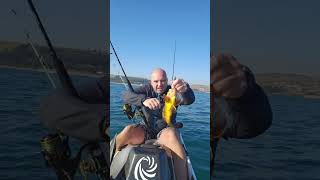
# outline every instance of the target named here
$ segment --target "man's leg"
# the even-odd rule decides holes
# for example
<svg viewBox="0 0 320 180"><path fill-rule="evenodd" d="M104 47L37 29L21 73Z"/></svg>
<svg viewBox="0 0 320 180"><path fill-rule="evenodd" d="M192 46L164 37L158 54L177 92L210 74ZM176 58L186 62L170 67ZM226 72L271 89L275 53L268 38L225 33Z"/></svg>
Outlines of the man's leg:
<svg viewBox="0 0 320 180"><path fill-rule="evenodd" d="M143 128L141 126L129 125L128 125L117 135L116 140L116 152L120 150L121 150L122 147L129 144L133 145L140 144L144 142L145 133Z"/></svg>
<svg viewBox="0 0 320 180"><path fill-rule="evenodd" d="M174 128L167 128L163 130L162 131L158 140L159 143L164 146L168 148L172 151L173 155L174 164L176 175L177 180L187 180L187 167L186 154L182 144L181 144L179 136L177 132Z"/></svg>

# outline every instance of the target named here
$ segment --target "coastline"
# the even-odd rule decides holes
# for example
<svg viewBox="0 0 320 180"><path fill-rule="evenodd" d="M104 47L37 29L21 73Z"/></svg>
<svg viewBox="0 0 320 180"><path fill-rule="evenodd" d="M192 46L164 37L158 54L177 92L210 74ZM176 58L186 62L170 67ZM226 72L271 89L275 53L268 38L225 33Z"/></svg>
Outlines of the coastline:
<svg viewBox="0 0 320 180"><path fill-rule="evenodd" d="M25 67L8 66L6 65L0 65L0 68L11 69L19 70L23 70L37 72L45 72L45 70L43 69L37 69ZM95 74L87 72L84 72L72 70L68 70L68 73L70 73L70 75L84 76L89 77L100 77L104 75L102 74ZM55 74L57 72L54 70L49 70L47 71L51 74Z"/></svg>
<svg viewBox="0 0 320 180"><path fill-rule="evenodd" d="M208 93L209 95L210 91L206 91L206 90L199 89L192 87L191 87L193 91L196 91L204 93ZM110 83L115 84L124 84L119 82L110 81ZM133 86L140 86L143 84L138 84L132 83Z"/></svg>
<svg viewBox="0 0 320 180"><path fill-rule="evenodd" d="M320 100L320 96L318 95L304 95L303 97L306 99L316 99Z"/></svg>
<svg viewBox="0 0 320 180"><path fill-rule="evenodd" d="M45 72L45 70L43 69L37 69L25 67L18 67L14 66L0 65L0 68L11 69L19 70L23 70L37 72ZM68 73L70 73L70 75L84 76L89 77L100 77L104 75L105 74L95 74L87 72L81 72L73 70L68 70ZM210 93L209 89L209 85L207 89L205 86L206 85L190 85L193 90L205 93ZM115 81L112 81L110 78L110 83L123 84L123 83ZM51 74L55 74L56 73L55 70L49 70L47 71ZM141 83L132 83L132 85L137 86L141 85Z"/></svg>
<svg viewBox="0 0 320 180"><path fill-rule="evenodd" d="M272 92L272 89L269 89L268 86L262 86L265 85L269 85L270 83L271 82L267 83L259 82L260 86L265 89L266 93L270 95L274 95L293 96L298 96L302 97L306 99L320 99L320 95L314 93L309 91L305 93L302 92L304 91L299 91L299 93L298 93L294 91L286 91L282 92L278 90L276 92ZM90 77L98 78L103 76L106 75L102 73L96 74L98 73L84 72L85 71L68 70L71 76L72 75ZM37 72L45 72L45 70L43 69L36 69L28 67L20 67L4 65L0 65L0 70L1 68L6 69L10 69L21 70ZM190 84L191 88L195 91L206 93L210 94L210 87L205 85L199 85L193 84L195 85ZM110 79L110 83L120 84L124 84L122 82L114 81L111 77ZM142 84L140 82L136 83L133 80L131 85L138 86ZM55 70L50 69L52 70L47 71L51 74L56 74ZM286 86L284 86L284 90L286 90Z"/></svg>

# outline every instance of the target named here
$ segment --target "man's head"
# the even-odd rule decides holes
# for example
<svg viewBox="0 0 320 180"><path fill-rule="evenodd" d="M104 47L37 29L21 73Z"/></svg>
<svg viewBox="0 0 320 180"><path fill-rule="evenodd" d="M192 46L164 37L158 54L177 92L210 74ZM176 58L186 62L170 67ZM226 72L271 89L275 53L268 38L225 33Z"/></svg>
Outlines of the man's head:
<svg viewBox="0 0 320 180"><path fill-rule="evenodd" d="M166 90L168 83L168 81L166 73L163 69L159 68L155 68L151 73L151 84L153 88L153 90L157 93L161 94L162 93Z"/></svg>

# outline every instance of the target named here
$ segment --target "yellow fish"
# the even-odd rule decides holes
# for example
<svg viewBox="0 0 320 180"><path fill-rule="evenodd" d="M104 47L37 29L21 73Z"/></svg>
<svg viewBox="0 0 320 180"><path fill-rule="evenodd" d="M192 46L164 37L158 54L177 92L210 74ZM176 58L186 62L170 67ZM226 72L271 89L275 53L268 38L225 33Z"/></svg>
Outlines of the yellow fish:
<svg viewBox="0 0 320 180"><path fill-rule="evenodd" d="M164 107L162 112L162 116L166 123L171 127L173 127L172 121L172 117L174 113L175 115L177 108L176 108L179 104L179 98L177 98L177 93L175 89L169 89L168 93L165 95L164 100Z"/></svg>

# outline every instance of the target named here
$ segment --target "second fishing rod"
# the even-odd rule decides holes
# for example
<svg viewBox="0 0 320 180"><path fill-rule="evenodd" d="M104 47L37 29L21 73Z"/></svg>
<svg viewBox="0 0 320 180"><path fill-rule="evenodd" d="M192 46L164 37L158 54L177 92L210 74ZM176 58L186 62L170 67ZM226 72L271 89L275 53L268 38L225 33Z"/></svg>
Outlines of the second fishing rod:
<svg viewBox="0 0 320 180"><path fill-rule="evenodd" d="M28 2L29 6L35 17L39 27L41 31L48 46L51 53L51 55L53 58L53 63L58 76L62 86L68 93L74 96L79 97L79 96L74 86L68 73L67 72L65 67L63 63L58 57L56 52L53 46L45 29L42 23L38 13L32 1L33 0L28 0Z"/></svg>

